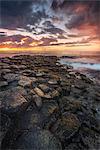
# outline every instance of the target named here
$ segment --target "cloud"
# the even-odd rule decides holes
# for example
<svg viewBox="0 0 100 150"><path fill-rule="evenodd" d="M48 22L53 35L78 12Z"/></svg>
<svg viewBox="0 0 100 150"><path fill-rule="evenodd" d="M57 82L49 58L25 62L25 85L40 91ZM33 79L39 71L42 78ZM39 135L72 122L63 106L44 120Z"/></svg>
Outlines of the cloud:
<svg viewBox="0 0 100 150"><path fill-rule="evenodd" d="M54 28L55 26L50 22L52 21L45 21L43 24L45 28Z"/></svg>
<svg viewBox="0 0 100 150"><path fill-rule="evenodd" d="M52 34L58 34L56 33L63 34L63 30L58 28L48 28L50 29L46 29L44 30Z"/></svg>
<svg viewBox="0 0 100 150"><path fill-rule="evenodd" d="M28 36L18 35L13 35L11 36L4 36L3 38L3 35L0 39L0 45L2 46L6 46L13 47L11 46L15 47L13 46L18 47L27 47L42 46L46 46L51 45L51 42L57 42L57 39L55 38L44 38L42 37L41 39L37 40Z"/></svg>
<svg viewBox="0 0 100 150"><path fill-rule="evenodd" d="M77 14L73 15L68 23L64 25L69 29L73 28L77 28L81 25L86 22L85 15L83 14L79 15L81 14L75 15Z"/></svg>
<svg viewBox="0 0 100 150"><path fill-rule="evenodd" d="M22 1L16 0L6 0L8 1L4 0L1 0L1 27L12 28L24 26L26 23L26 19L28 22L28 17L31 13L31 7L32 1L28 0L30 1L26 1L20 0Z"/></svg>
<svg viewBox="0 0 100 150"><path fill-rule="evenodd" d="M20 0L22 1L17 0L12 0L14 1L10 0L5 1L7 0L1 0L1 13L3 13L4 11L5 15L14 16L19 16L19 14L22 15L28 10L28 12L32 3L33 2L29 0L29 1Z"/></svg>
<svg viewBox="0 0 100 150"><path fill-rule="evenodd" d="M17 27L23 27L25 28L27 24L32 24L32 25L36 24L40 24L39 23L43 18L47 18L48 17L47 6L48 8L50 7L50 3L52 3L52 0L51 1L49 0L12 0L14 1L10 0L1 0L1 18L2 22L1 23L1 27L3 27L13 29Z"/></svg>
<svg viewBox="0 0 100 150"><path fill-rule="evenodd" d="M34 39L31 38L27 36L17 35L13 35L15 36L7 36L0 38L0 46L6 46L13 47L11 46L16 47L23 47L24 46L25 47L29 45L29 43L33 42Z"/></svg>
<svg viewBox="0 0 100 150"><path fill-rule="evenodd" d="M57 42L57 39L53 38L43 38L40 40L44 43L40 44L40 46L50 46L51 44L51 42Z"/></svg>
<svg viewBox="0 0 100 150"><path fill-rule="evenodd" d="M68 22L64 23L66 24L66 27L70 29L78 26L85 22L89 21L92 24L97 24L97 26L100 22L98 15L99 15L100 11L99 7L100 5L100 1L94 1L88 0L90 1L78 0L70 0L72 1L66 0L27 0L29 1L23 0L6 0L1 0L1 20L2 18L1 26L4 27L14 28L15 27L26 27L27 24L32 24L30 25L39 24L43 18L45 19L50 18L55 19L53 18L58 18L59 21L61 17L65 20L67 20L67 18L69 18Z"/></svg>
<svg viewBox="0 0 100 150"><path fill-rule="evenodd" d="M86 23L87 22L91 23L89 24L97 25L99 28L100 24L100 16L99 18L100 12L100 1L88 0L89 1L79 0L73 0L69 1L65 0L61 1L62 0L54 0L52 4L53 11L54 10L55 10L57 14L57 12L62 12L60 13L66 14L70 16L69 21L65 24L67 28L71 29L72 28L76 28L82 24Z"/></svg>
<svg viewBox="0 0 100 150"><path fill-rule="evenodd" d="M7 40L8 41L8 45L23 46L23 47L30 46L39 46L62 45L66 45L89 44L91 41L99 39L99 31L100 21L99 17L100 11L99 7L100 5L100 1L88 0L89 1L81 0L44 0L11 0L1 0L1 23L0 25L2 29L0 30L1 42L7 44ZM28 39L23 42L22 38L26 38ZM11 42L9 44L9 41L13 41Z"/></svg>

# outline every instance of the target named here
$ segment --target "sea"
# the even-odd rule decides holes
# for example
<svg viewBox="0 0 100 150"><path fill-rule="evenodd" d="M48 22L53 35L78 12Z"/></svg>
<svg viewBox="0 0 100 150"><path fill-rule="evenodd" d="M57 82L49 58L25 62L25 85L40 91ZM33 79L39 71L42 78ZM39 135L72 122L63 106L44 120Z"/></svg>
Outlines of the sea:
<svg viewBox="0 0 100 150"><path fill-rule="evenodd" d="M73 67L73 70L81 73L86 75L88 77L94 80L98 83L100 84L100 57L98 56L64 56L62 57L61 57L59 62L64 65L69 65Z"/></svg>

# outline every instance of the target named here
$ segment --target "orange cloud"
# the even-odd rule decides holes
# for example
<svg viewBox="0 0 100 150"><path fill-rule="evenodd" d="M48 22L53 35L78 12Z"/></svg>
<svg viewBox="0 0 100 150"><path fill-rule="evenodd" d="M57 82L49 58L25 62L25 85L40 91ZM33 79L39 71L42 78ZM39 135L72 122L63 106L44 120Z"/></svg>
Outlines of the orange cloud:
<svg viewBox="0 0 100 150"><path fill-rule="evenodd" d="M31 43L30 42L29 46L37 46L44 43L42 42L44 41L35 41Z"/></svg>
<svg viewBox="0 0 100 150"><path fill-rule="evenodd" d="M21 44L24 44L25 42L28 38L26 37L21 39Z"/></svg>
<svg viewBox="0 0 100 150"><path fill-rule="evenodd" d="M88 36L93 37L94 36L98 36L99 39L100 35L100 33L99 35L100 31L99 32L98 27L96 25L88 23L85 23L83 24L78 27L76 28L78 29L72 29L72 32L75 32L80 35L84 36Z"/></svg>

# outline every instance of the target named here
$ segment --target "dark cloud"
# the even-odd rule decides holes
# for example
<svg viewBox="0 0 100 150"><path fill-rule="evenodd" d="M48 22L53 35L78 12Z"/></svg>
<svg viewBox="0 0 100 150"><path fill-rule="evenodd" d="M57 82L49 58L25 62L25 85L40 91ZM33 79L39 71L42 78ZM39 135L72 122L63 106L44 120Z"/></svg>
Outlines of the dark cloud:
<svg viewBox="0 0 100 150"><path fill-rule="evenodd" d="M31 5L32 1L28 0L30 1L26 1L20 0L22 1L16 0L17 1L13 0L14 1L10 0L2 0L1 3L1 14L11 16L17 17L16 16L22 15L28 10L29 12L29 8Z"/></svg>
<svg viewBox="0 0 100 150"><path fill-rule="evenodd" d="M59 33L57 34L60 34L62 37L64 32L65 34L65 31L59 28L58 28L54 25L53 24L51 21L45 21L42 25L44 26L43 29L45 33L55 34Z"/></svg>
<svg viewBox="0 0 100 150"><path fill-rule="evenodd" d="M49 28L54 28L55 27L50 21L46 21L43 23L44 27Z"/></svg>
<svg viewBox="0 0 100 150"><path fill-rule="evenodd" d="M26 28L26 25L29 24L36 25L34 24L39 24L43 18L49 18L51 13L51 12L48 11L53 11L47 8L51 7L55 12L56 10L55 15L57 15L56 12L61 10L61 13L65 13L65 15L69 15L71 18L68 23L65 24L67 28L72 29L70 28L75 28L86 22L90 22L92 24L96 24L98 27L100 24L100 20L98 16L100 15L100 1L88 0L89 1L83 0L70 0L72 1L66 0L25 0L1 0L1 4L0 2L1 8L1 27L5 27L12 28L21 27ZM49 21L48 21L43 24L47 27L51 27L52 28L55 26ZM81 12L81 11L78 10L82 10L82 7L86 7L86 9ZM53 13L52 16L53 17L54 17ZM58 17L59 19L59 14ZM62 15L63 17L63 14Z"/></svg>
<svg viewBox="0 0 100 150"><path fill-rule="evenodd" d="M6 35L6 33L4 32L0 32L0 37L5 37Z"/></svg>
<svg viewBox="0 0 100 150"><path fill-rule="evenodd" d="M27 19L28 21L28 16L31 12L31 6L32 2L30 1L25 1L21 0L23 1L15 0L17 1L13 0L15 1L9 0L2 0L1 3L1 27L12 28L24 26L26 22Z"/></svg>
<svg viewBox="0 0 100 150"><path fill-rule="evenodd" d="M71 17L71 18L67 24L65 24L67 28L71 29L72 28L76 28L81 25L87 22L94 25L97 25L98 28L100 25L100 1L96 0L70 0L72 1L66 0L53 0L52 6L53 10L57 11L56 12L61 10L64 13L68 15L68 13Z"/></svg>
<svg viewBox="0 0 100 150"><path fill-rule="evenodd" d="M45 28L45 31L52 34L58 34L56 33L63 34L64 32L64 30L54 27L55 28Z"/></svg>
<svg viewBox="0 0 100 150"><path fill-rule="evenodd" d="M58 37L58 39L68 39L68 37L66 37L62 34L59 34Z"/></svg>
<svg viewBox="0 0 100 150"><path fill-rule="evenodd" d="M82 38L82 39L78 41L79 40L70 42L58 43L58 42L50 44L53 46L56 45L54 46L61 45L68 45L66 46L71 45L77 45L75 46L79 45L83 44L81 45L86 44L90 44L91 41L95 39L98 39L97 35L96 37L92 37L86 38L88 39Z"/></svg>
<svg viewBox="0 0 100 150"><path fill-rule="evenodd" d="M84 44L69 44L65 47L72 47L85 46L90 46L92 44L86 43Z"/></svg>
<svg viewBox="0 0 100 150"><path fill-rule="evenodd" d="M81 25L86 22L86 19L84 14L79 14L77 15L73 15L73 16L70 21L66 24L64 25L68 28L71 29L72 28L76 28L80 26Z"/></svg>
<svg viewBox="0 0 100 150"><path fill-rule="evenodd" d="M19 42L20 42L22 38L26 38L24 36L20 35L15 35L13 36L7 36L0 38L0 43L9 41L16 42L14 41Z"/></svg>
<svg viewBox="0 0 100 150"><path fill-rule="evenodd" d="M27 24L32 24L39 23L42 18L46 18L47 16L45 12L45 9L42 8L42 5L45 0L44 1L40 0L12 0L1 0L0 6L1 10L1 24L0 26L6 28L12 28L12 29L17 27L21 27L25 28ZM43 9L36 9L40 7L39 6ZM35 6L37 7L34 7Z"/></svg>
<svg viewBox="0 0 100 150"><path fill-rule="evenodd" d="M71 38L82 37L82 35L80 34L68 34L66 35L70 38L71 36Z"/></svg>
<svg viewBox="0 0 100 150"><path fill-rule="evenodd" d="M11 44L11 46L13 42L14 47L16 45L18 46L16 47L21 46L22 48L22 46L26 47L24 46L28 47L31 46L29 47L33 46L31 44L35 42L37 42L38 44L38 46L46 46L51 45L51 42L57 42L57 39L55 38L50 37L52 38L41 38L41 40L39 40L43 43L40 44L39 45L39 41L33 38L27 36L17 35L12 35L14 36L9 36L1 37L0 40L0 45L4 44L2 43L12 42ZM22 45L21 43L22 41ZM24 45L23 43L24 41ZM8 45L10 45L9 43Z"/></svg>
<svg viewBox="0 0 100 150"><path fill-rule="evenodd" d="M98 29L96 32L97 36L99 34L100 18L100 1L92 0L40 0L1 0L0 6L1 8L1 19L0 17L1 23L0 25L2 29L3 28L13 29L17 32L18 30L15 28L20 28L25 29L25 34L30 32L31 36L29 37L25 36L27 37L27 41L25 46L32 43L32 40L34 43L34 41L38 43L38 42L39 41L34 39L34 35L37 35L41 37L45 37L47 38L42 38L40 41L44 42L39 46L55 45L72 44L74 45L78 43L85 44L86 44L92 40L94 39L92 38L87 40L83 39L82 41L71 42L67 43L58 43L56 38L54 38L54 34L59 39L76 38L78 37L82 38L83 35L79 34L79 35L72 34L72 28L80 30L82 29L78 28L83 25L87 25L83 30L88 30L85 28L92 28L92 26L96 27ZM20 42L23 37L24 39L24 36L19 35L11 36L7 37L2 31L0 34L1 38L1 42L8 41L10 40L14 42ZM52 45L51 42L56 42ZM43 36L47 34L47 37ZM33 39L31 38L32 36L33 34ZM39 35L44 34L41 36ZM95 28L92 29L95 30ZM67 37L64 36L67 35Z"/></svg>
<svg viewBox="0 0 100 150"><path fill-rule="evenodd" d="M57 42L57 39L53 38L43 38L40 40L44 42L43 43L39 45L42 46L47 46L52 45L49 43L53 42Z"/></svg>

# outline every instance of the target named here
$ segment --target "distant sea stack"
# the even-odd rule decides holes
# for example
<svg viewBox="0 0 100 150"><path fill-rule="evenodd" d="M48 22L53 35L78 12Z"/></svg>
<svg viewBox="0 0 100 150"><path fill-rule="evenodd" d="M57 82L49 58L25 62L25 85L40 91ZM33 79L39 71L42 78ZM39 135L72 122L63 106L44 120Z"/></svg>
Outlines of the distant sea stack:
<svg viewBox="0 0 100 150"><path fill-rule="evenodd" d="M80 73L74 71L70 66L66 65L67 66L61 65L58 61L58 57L54 56L37 56L23 55L19 55L19 56L0 58L0 101L1 123L1 135L0 133L1 142L0 140L2 150L7 149L21 149L44 150L98 150L100 145L99 137L100 129L100 110L100 87L91 80L84 75Z"/></svg>

